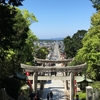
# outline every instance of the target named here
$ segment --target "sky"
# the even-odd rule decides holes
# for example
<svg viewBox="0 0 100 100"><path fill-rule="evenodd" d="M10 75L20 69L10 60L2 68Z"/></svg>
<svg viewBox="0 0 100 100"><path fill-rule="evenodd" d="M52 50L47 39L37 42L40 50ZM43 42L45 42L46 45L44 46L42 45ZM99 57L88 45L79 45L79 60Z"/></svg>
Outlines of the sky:
<svg viewBox="0 0 100 100"><path fill-rule="evenodd" d="M90 28L91 22L90 18L96 11L93 7L93 5L91 1L89 0L26 0L23 2L23 6L18 7L21 9L25 9L29 11L29 12L34 14L38 20L38 22L33 23L30 27L30 28L35 35L40 39L60 38L64 38L68 36L72 36L74 34L79 30L88 30Z"/></svg>

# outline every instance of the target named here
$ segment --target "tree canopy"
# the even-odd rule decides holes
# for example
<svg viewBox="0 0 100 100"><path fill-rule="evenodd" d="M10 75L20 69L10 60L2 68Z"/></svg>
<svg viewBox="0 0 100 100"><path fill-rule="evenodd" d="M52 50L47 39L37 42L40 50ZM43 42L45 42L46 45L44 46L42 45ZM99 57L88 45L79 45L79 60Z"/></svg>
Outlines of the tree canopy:
<svg viewBox="0 0 100 100"><path fill-rule="evenodd" d="M83 41L82 39L83 46L78 52L78 53L75 58L74 64L86 62L87 64L87 68L86 72L89 77L96 80L100 80L100 11L98 11L98 12L94 14L91 18L91 26L87 33L83 39Z"/></svg>
<svg viewBox="0 0 100 100"><path fill-rule="evenodd" d="M42 59L46 59L47 54L48 56L49 51L47 47L43 47L39 48L36 52L36 57Z"/></svg>
<svg viewBox="0 0 100 100"><path fill-rule="evenodd" d="M18 6L22 6L22 2L25 0L0 0L0 3L4 5L11 4L9 5Z"/></svg>
<svg viewBox="0 0 100 100"><path fill-rule="evenodd" d="M93 7L96 8L97 12L100 8L100 0L89 0L93 3Z"/></svg>
<svg viewBox="0 0 100 100"><path fill-rule="evenodd" d="M27 63L32 64L34 48L34 46L33 42L37 40L37 38L32 32L29 27L33 20L33 22L37 21L36 17L32 14L27 11L27 13L25 13L18 9L18 8L7 5L0 4L0 74L1 72L0 77L8 76L14 74L16 71L21 72L20 63ZM26 15L25 14L29 15L26 17L25 17ZM31 22L30 23L26 23L29 22Z"/></svg>
<svg viewBox="0 0 100 100"><path fill-rule="evenodd" d="M77 52L77 50L79 50L82 46L82 40L87 31L85 30L78 30L72 37L68 36L65 38L64 39L65 51L67 58L71 58L75 57L75 56Z"/></svg>

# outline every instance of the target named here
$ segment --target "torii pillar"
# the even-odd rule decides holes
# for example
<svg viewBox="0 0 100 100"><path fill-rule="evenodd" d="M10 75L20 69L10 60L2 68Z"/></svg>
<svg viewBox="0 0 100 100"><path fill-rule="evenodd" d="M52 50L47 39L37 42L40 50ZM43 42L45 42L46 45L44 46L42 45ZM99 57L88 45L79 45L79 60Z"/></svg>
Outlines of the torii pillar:
<svg viewBox="0 0 100 100"><path fill-rule="evenodd" d="M44 80L40 80L40 90L42 90L44 86ZM45 63L42 63L42 67L45 67ZM40 74L44 76L45 74L45 72L43 72Z"/></svg>
<svg viewBox="0 0 100 100"><path fill-rule="evenodd" d="M72 71L70 74L70 100L74 100L74 73Z"/></svg>
<svg viewBox="0 0 100 100"><path fill-rule="evenodd" d="M34 92L37 93L37 72L34 72L33 77L33 82L32 87Z"/></svg>
<svg viewBox="0 0 100 100"><path fill-rule="evenodd" d="M68 80L66 80L64 81L65 89L66 90L68 90ZM67 72L64 72L64 76L67 76ZM64 63L65 66L64 67L68 66L67 65L67 63Z"/></svg>

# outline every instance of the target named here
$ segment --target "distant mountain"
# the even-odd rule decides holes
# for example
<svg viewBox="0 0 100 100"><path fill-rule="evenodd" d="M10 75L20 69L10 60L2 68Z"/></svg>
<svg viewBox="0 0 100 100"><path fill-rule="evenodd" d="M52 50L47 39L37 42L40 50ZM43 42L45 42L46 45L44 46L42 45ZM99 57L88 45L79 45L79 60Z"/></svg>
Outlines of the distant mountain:
<svg viewBox="0 0 100 100"><path fill-rule="evenodd" d="M65 38L51 38L51 40L63 40Z"/></svg>
<svg viewBox="0 0 100 100"><path fill-rule="evenodd" d="M38 39L41 40L57 40L55 41L59 40L63 40L65 38L53 38L49 39Z"/></svg>

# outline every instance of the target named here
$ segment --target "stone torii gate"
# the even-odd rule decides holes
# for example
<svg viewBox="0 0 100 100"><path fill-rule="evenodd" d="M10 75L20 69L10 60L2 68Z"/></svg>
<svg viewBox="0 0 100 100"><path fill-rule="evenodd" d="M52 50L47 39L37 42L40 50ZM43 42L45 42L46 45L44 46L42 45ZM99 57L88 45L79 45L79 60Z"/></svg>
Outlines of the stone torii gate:
<svg viewBox="0 0 100 100"><path fill-rule="evenodd" d="M39 59L35 57L34 56L34 60L38 62L43 64L44 65L46 63L64 63L65 65L69 63L67 62L71 62L73 59L74 58L60 60L51 60Z"/></svg>
<svg viewBox="0 0 100 100"><path fill-rule="evenodd" d="M23 68L24 72L29 72L34 74L31 76L27 76L27 80L33 80L33 86L32 84L33 90L34 91L36 92L37 90L37 80L51 80L55 79L54 80L56 79L59 80L57 79L62 80L70 80L70 100L74 100L74 72L78 72L82 71L82 69L86 67L86 64L76 65L78 66L72 66L58 67L57 66L55 67L45 66L47 67L39 66L31 66L23 64L21 64L21 68ZM58 72L69 72L70 73L70 77L68 76L54 76L56 77L50 76L38 76L38 73L36 72L53 72L51 71ZM62 62L66 64L73 59L59 60L53 60L55 61L40 59L34 59L38 62L47 63L51 62L56 63L62 63Z"/></svg>

